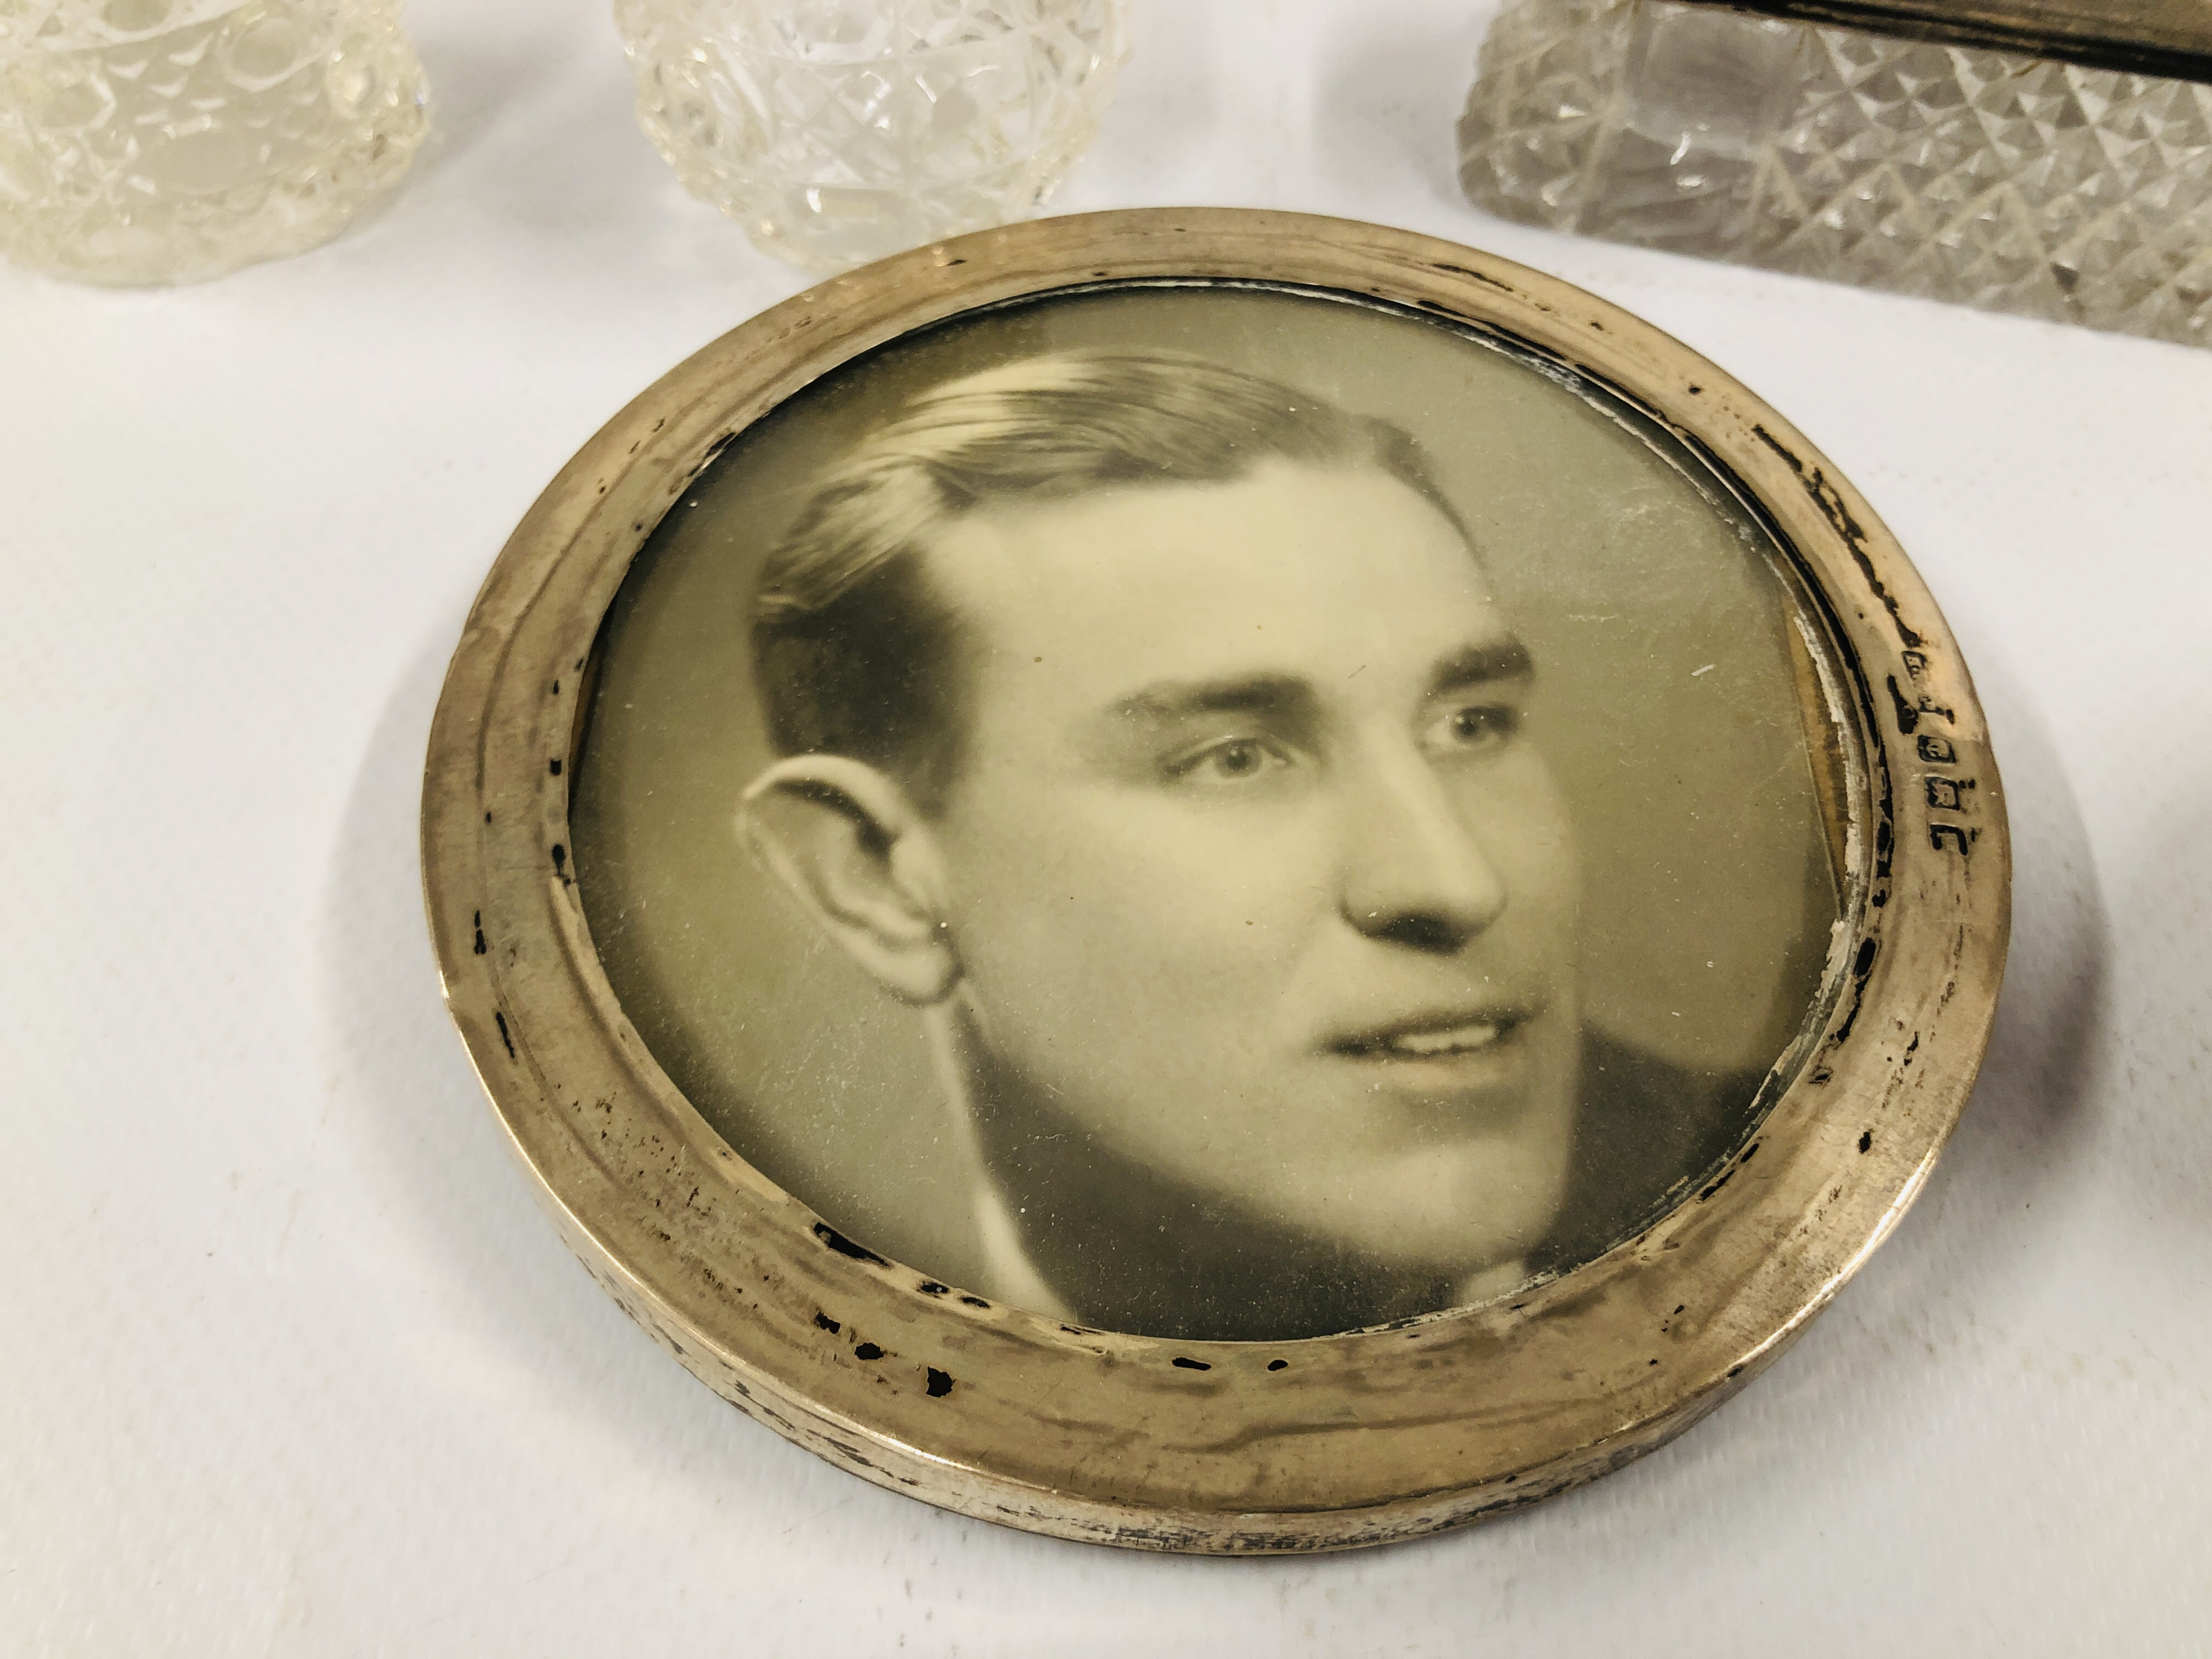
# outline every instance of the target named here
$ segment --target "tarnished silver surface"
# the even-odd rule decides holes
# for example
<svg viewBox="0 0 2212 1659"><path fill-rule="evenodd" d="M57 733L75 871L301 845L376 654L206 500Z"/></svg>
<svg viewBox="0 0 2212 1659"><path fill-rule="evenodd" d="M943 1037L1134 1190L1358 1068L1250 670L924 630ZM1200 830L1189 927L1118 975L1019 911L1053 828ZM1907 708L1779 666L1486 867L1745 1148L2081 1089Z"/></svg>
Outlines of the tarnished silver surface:
<svg viewBox="0 0 2212 1659"><path fill-rule="evenodd" d="M1157 210L1045 221L917 250L799 295L699 353L629 405L565 468L516 532L480 594L449 674L431 740L422 820L427 902L449 1006L496 1109L563 1237L613 1297L688 1368L744 1412L863 1478L970 1515L1057 1535L1154 1549L1251 1554L1346 1547L1418 1534L1519 1506L1620 1466L1710 1412L1784 1350L1886 1235L1919 1189L1963 1105L1988 1035L2006 943L2010 863L2001 789L1969 678L1934 600L1857 494L1775 413L1688 349L1605 302L1527 270L1441 240L1349 222L1230 210ZM1610 388L1702 449L1790 550L1802 587L1813 672L1838 716L1832 829L1852 902L1824 1025L1758 1134L1717 1180L1638 1239L1515 1300L1340 1336L1283 1343L1181 1343L1084 1330L962 1294L848 1241L728 1150L643 1049L601 972L573 880L567 797L594 634L633 555L689 483L736 433L825 371L875 345L971 307L1084 283L1164 278L1290 283L1385 298L1497 335Z"/></svg>
<svg viewBox="0 0 2212 1659"><path fill-rule="evenodd" d="M2212 4L2206 0L1729 0L1729 9L1841 25L1906 38L1997 49L2147 75L2212 80Z"/></svg>

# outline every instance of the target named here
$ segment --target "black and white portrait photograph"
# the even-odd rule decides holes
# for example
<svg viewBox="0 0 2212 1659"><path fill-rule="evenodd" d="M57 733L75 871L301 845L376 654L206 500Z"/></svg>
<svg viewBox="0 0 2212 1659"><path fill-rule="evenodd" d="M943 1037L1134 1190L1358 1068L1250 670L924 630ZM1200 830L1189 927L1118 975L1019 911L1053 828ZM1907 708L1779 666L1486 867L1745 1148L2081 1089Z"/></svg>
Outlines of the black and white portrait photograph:
<svg viewBox="0 0 2212 1659"><path fill-rule="evenodd" d="M0 1656L553 1656L1701 1659L2212 1653L2212 0L0 0L0 702L9 711L6 900Z"/></svg>
<svg viewBox="0 0 2212 1659"><path fill-rule="evenodd" d="M1596 1258L1692 1194L1756 1126L1821 1006L1839 906L1826 704L1797 598L1771 538L1679 441L1595 390L1475 335L1413 313L1295 291L1185 284L1052 295L955 320L847 362L753 425L700 474L632 566L597 647L574 794L574 872L594 941L623 1010L656 1059L733 1149L860 1245L976 1294L1090 1328L1224 1340L1316 1337L1490 1301Z"/></svg>

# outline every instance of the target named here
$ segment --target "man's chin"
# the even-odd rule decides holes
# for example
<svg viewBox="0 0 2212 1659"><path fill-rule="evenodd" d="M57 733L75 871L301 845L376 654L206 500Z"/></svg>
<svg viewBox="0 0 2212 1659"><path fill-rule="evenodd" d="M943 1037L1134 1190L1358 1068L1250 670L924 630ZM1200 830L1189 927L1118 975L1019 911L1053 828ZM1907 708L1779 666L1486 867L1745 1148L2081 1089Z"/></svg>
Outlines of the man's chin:
<svg viewBox="0 0 2212 1659"><path fill-rule="evenodd" d="M1396 1158L1364 1179L1339 1179L1337 1198L1309 1218L1345 1245L1386 1268L1458 1279L1506 1267L1527 1256L1550 1231L1565 1194L1565 1163L1558 1157L1502 1152L1492 1144L1450 1154L1431 1151Z"/></svg>

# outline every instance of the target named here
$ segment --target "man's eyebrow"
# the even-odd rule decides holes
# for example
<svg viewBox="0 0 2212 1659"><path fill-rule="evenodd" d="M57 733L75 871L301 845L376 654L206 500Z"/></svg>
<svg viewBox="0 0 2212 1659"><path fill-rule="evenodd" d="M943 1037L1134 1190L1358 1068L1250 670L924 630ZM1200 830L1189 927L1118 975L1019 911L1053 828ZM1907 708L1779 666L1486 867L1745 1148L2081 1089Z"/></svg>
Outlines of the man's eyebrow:
<svg viewBox="0 0 2212 1659"><path fill-rule="evenodd" d="M1528 678L1535 668L1530 653L1519 639L1509 636L1501 639L1467 647L1442 659L1431 672L1431 695L1442 695L1497 681Z"/></svg>
<svg viewBox="0 0 2212 1659"><path fill-rule="evenodd" d="M1304 680L1291 676L1261 674L1209 680L1163 682L1147 687L1115 704L1112 712L1124 718L1156 722L1217 713L1249 714L1292 720L1310 720L1316 702L1312 689Z"/></svg>

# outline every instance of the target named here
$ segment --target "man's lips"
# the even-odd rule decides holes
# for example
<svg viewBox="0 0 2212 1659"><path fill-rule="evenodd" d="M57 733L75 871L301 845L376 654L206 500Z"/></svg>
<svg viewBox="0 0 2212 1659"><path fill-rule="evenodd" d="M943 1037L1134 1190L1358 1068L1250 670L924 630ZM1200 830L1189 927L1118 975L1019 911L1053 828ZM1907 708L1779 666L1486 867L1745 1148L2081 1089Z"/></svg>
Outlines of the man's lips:
<svg viewBox="0 0 2212 1659"><path fill-rule="evenodd" d="M1479 1054L1508 1043L1519 1029L1541 1010L1534 1005L1517 1003L1433 1011L1353 1030L1333 1038L1325 1046L1330 1052L1353 1058L1370 1060L1438 1060Z"/></svg>

